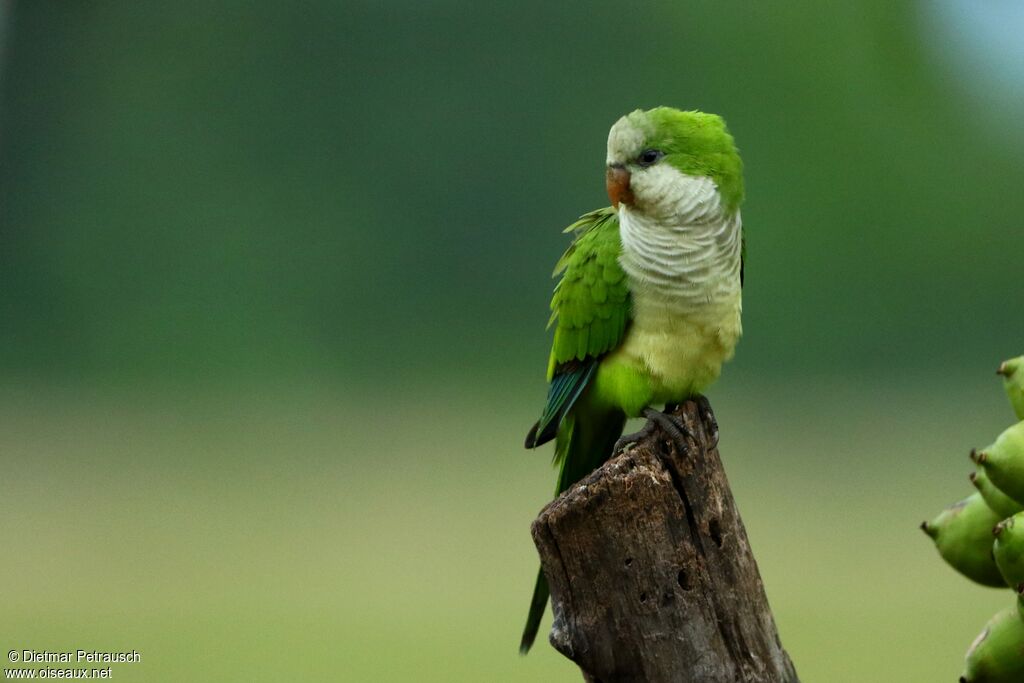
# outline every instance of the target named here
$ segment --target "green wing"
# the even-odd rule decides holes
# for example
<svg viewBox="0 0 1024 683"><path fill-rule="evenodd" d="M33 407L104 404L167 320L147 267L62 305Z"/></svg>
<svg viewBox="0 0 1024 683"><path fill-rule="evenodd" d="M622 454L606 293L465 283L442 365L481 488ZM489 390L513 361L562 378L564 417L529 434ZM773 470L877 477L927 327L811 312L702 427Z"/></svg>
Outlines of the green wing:
<svg viewBox="0 0 1024 683"><path fill-rule="evenodd" d="M548 368L548 376L551 380L563 365L575 360L580 361L601 356L618 345L624 333L630 313L628 281L617 258L622 254L617 213L612 208L604 208L584 215L565 231L575 233L575 238L556 266L554 275L563 274L555 289L551 304L552 315L548 326L557 323Z"/></svg>
<svg viewBox="0 0 1024 683"><path fill-rule="evenodd" d="M574 240L556 265L554 276L562 276L555 288L551 304L552 313L549 326L555 325L554 339L548 364L549 393L547 403L541 418L528 435L526 445L532 448L553 438L560 422L581 394L593 375L599 358L619 344L625 332L630 316L628 280L619 263L621 248L617 213L612 208L604 208L584 215L565 231L574 233Z"/></svg>

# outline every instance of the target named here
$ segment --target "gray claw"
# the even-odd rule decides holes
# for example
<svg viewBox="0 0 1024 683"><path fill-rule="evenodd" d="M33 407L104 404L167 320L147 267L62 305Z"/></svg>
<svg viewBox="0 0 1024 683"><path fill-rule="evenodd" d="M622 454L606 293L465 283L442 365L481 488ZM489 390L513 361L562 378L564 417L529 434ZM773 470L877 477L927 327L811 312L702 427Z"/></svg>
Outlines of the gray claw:
<svg viewBox="0 0 1024 683"><path fill-rule="evenodd" d="M614 448L613 453L618 453L624 451L629 445L634 445L650 435L653 430L653 423L649 421L638 431L633 433L622 435L616 442Z"/></svg>
<svg viewBox="0 0 1024 683"><path fill-rule="evenodd" d="M662 428L670 437L675 445L679 453L684 456L689 454L688 438L693 438L693 435L684 423L676 417L650 408L645 408L642 414L650 420L649 424L656 424Z"/></svg>

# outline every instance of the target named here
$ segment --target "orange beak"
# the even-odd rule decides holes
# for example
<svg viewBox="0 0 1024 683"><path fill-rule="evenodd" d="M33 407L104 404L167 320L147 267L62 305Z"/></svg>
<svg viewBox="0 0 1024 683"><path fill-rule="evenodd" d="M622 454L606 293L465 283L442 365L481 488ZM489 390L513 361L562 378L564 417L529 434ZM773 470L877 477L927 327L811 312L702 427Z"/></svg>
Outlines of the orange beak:
<svg viewBox="0 0 1024 683"><path fill-rule="evenodd" d="M621 165L615 164L607 167L606 174L606 187L609 198L616 209L621 202L630 205L633 201L633 196L630 187L630 173Z"/></svg>

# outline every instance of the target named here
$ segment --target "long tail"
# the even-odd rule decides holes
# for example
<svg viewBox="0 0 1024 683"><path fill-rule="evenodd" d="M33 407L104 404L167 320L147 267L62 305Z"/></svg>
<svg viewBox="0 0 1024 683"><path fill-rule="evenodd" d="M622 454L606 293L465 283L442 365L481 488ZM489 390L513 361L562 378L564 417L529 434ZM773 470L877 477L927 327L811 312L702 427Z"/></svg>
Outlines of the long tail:
<svg viewBox="0 0 1024 683"><path fill-rule="evenodd" d="M526 625L523 632L519 649L521 655L527 654L535 641L549 596L549 589L545 574L541 568L538 573L530 606Z"/></svg>
<svg viewBox="0 0 1024 683"><path fill-rule="evenodd" d="M555 498L599 466L612 455L615 443L622 433L626 417L618 412L596 414L585 412L579 415L574 411L564 418L558 430L555 448L555 462L561 466L555 493ZM520 654L526 654L535 641L549 596L549 586L543 571L539 569L529 610L520 645Z"/></svg>

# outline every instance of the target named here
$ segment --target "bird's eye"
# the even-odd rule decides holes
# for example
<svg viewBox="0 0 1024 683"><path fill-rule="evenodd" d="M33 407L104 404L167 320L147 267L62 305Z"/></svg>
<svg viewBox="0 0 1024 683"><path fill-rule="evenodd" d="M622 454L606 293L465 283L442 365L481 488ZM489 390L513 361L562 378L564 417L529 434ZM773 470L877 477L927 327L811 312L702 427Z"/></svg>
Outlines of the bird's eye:
<svg viewBox="0 0 1024 683"><path fill-rule="evenodd" d="M644 150L637 159L641 166L649 166L657 162L664 155L659 150L651 149Z"/></svg>

